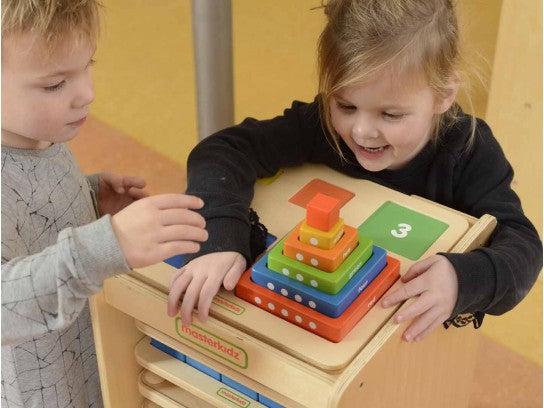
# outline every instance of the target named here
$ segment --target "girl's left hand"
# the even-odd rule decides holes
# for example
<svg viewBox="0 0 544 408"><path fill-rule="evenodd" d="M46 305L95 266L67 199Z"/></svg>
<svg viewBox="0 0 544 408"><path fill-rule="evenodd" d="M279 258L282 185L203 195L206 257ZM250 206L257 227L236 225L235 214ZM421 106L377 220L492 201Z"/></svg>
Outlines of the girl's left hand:
<svg viewBox="0 0 544 408"><path fill-rule="evenodd" d="M107 172L99 173L99 190L98 203L100 215L108 214L113 215L115 214L133 202L137 200L148 196L148 194L144 189L146 184L145 180L139 177L129 176L122 176Z"/></svg>
<svg viewBox="0 0 544 408"><path fill-rule="evenodd" d="M413 303L396 314L394 320L399 323L416 318L403 333L404 341L420 341L432 331L450 317L456 304L458 292L458 282L456 273L453 266L446 257L439 255L434 255L411 266L401 279L404 284L397 290L383 298L381 302L383 307L390 307L412 297L417 298Z"/></svg>

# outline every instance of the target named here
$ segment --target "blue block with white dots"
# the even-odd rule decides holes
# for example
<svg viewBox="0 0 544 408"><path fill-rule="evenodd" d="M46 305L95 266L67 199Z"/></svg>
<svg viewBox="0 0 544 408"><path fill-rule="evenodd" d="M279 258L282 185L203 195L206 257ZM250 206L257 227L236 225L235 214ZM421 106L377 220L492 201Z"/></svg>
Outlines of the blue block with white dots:
<svg viewBox="0 0 544 408"><path fill-rule="evenodd" d="M205 365L187 356L186 359L186 363L196 369L202 372L219 381L221 380L221 375L220 373Z"/></svg>
<svg viewBox="0 0 544 408"><path fill-rule="evenodd" d="M221 382L230 387L251 398L255 400L257 400L258 396L257 392L222 374L221 375Z"/></svg>
<svg viewBox="0 0 544 408"><path fill-rule="evenodd" d="M152 338L150 343L155 347L173 357L183 362L186 362L186 355L176 350L157 340Z"/></svg>
<svg viewBox="0 0 544 408"><path fill-rule="evenodd" d="M276 402L271 400L264 396L260 394L258 396L258 401L262 404L269 408L286 408L283 406Z"/></svg>
<svg viewBox="0 0 544 408"><path fill-rule="evenodd" d="M340 316L358 296L372 281L381 271L386 265L386 250L374 245L372 255L369 259L357 272L337 294L333 295L325 293L296 281L271 270L267 266L268 254L262 257L252 268L251 277L254 282L279 294L294 300L323 314L334 318Z"/></svg>

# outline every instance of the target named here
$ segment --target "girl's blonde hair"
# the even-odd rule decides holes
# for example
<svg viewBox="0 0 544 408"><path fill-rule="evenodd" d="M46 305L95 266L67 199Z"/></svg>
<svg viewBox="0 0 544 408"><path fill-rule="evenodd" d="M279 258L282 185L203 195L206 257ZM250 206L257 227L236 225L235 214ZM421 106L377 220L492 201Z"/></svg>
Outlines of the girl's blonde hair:
<svg viewBox="0 0 544 408"><path fill-rule="evenodd" d="M331 123L330 108L332 99L342 88L364 80L385 69L390 69L394 73L421 73L436 96L446 95L450 81L458 76L464 81L458 26L455 8L452 0L330 0L324 7L328 20L327 24L319 39L318 52L319 78L319 102L321 119L326 131L331 135L336 148L340 152L338 136ZM460 111L459 105L455 102L449 110L440 115L436 115L432 133L432 140L436 142L440 129L444 126L451 126L458 120ZM470 140L473 138L476 123L473 115ZM473 113L472 104L468 96L469 110Z"/></svg>
<svg viewBox="0 0 544 408"><path fill-rule="evenodd" d="M41 36L49 47L54 47L68 35L77 40L85 39L91 41L92 44L96 44L99 35L100 25L100 11L102 6L99 0L2 0L2 37L8 34L18 34L31 32Z"/></svg>

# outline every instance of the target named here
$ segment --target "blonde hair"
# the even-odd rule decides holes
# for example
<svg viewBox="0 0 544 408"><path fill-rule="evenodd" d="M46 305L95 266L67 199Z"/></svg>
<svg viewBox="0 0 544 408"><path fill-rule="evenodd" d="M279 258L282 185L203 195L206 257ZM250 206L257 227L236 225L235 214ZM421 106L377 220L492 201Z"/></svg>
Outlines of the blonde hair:
<svg viewBox="0 0 544 408"><path fill-rule="evenodd" d="M91 41L94 46L98 39L100 27L100 11L102 6L99 0L2 0L2 37L9 34L19 34L29 32L35 33L43 38L48 47L52 48L68 35L72 36L77 41L83 39Z"/></svg>
<svg viewBox="0 0 544 408"><path fill-rule="evenodd" d="M330 105L335 94L345 87L364 80L385 69L391 69L393 73L421 73L436 96L446 95L451 80L457 76L464 82L465 76L461 66L464 62L461 57L459 33L455 7L452 0L331 0L324 6L328 21L319 39L318 52L319 80L319 103L321 119L325 129L331 136L336 148L342 156L338 141L338 136L332 125L330 113ZM459 118L460 109L458 103L453 103L449 110L442 114L436 115L432 131L432 140L436 142L441 127L453 125ZM472 114L470 143L474 136L476 121ZM469 95L469 111L474 112Z"/></svg>

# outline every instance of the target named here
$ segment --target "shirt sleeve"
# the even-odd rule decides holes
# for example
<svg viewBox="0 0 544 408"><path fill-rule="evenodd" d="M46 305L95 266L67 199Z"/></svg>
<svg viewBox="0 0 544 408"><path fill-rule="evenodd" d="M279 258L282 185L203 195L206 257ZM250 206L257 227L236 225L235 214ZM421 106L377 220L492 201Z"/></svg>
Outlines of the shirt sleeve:
<svg viewBox="0 0 544 408"><path fill-rule="evenodd" d="M470 151L461 156L456 177L455 208L478 217L486 213L496 217L498 224L490 239L489 245L465 254L444 254L456 269L458 280L458 299L453 314L481 312L498 315L509 311L523 299L535 282L542 267L542 243L535 228L524 214L519 198L511 187L514 173L501 148L489 128L483 121L479 121L474 145Z"/></svg>
<svg viewBox="0 0 544 408"><path fill-rule="evenodd" d="M5 261L4 254L10 250L3 245L2 284L1 290L2 300L2 345L18 343L26 339L68 327L77 317L85 305L88 297L100 290L104 279L116 274L130 271L111 225L110 216L105 216L98 220L80 227L63 229L59 234L56 243L35 254L16 258Z"/></svg>
<svg viewBox="0 0 544 408"><path fill-rule="evenodd" d="M278 172L280 168L299 165L312 160L319 145L323 143L324 137L319 122L317 103L308 104L295 101L290 108L285 110L283 115L268 120L258 121L249 117L238 125L221 131L205 139L196 146L191 153L188 160L188 183L187 194L196 195L203 199L206 206L199 212L205 217L209 238L201 247L200 253L186 256L185 262L208 253L223 251L233 251L241 253L249 264L252 260L250 248L250 224L248 218L248 208L253 197L255 181L259 178L272 176Z"/></svg>

